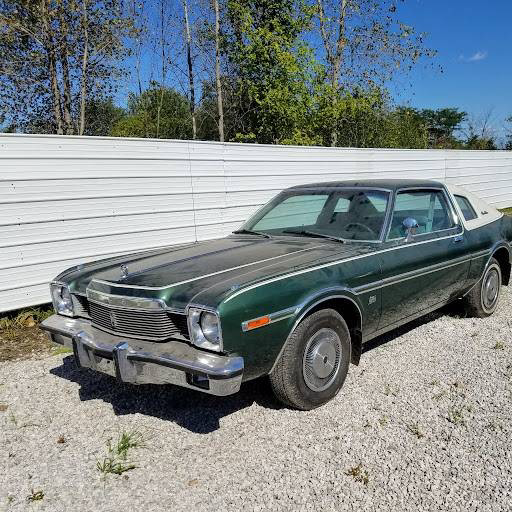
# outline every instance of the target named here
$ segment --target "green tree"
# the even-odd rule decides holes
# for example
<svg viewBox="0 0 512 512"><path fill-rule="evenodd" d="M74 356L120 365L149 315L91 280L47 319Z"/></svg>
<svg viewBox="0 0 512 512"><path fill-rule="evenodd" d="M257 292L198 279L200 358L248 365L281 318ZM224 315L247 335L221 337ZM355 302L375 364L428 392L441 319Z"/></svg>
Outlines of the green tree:
<svg viewBox="0 0 512 512"><path fill-rule="evenodd" d="M122 72L121 62L128 54L124 39L131 34L132 20L124 16L122 0L0 0L0 109L7 113L8 122L21 130L36 129L49 133L72 134L87 132L86 106L89 100L112 96Z"/></svg>
<svg viewBox="0 0 512 512"><path fill-rule="evenodd" d="M428 109L424 109L419 112L427 125L429 137L429 146L432 148L447 149L463 147L460 142L455 136L454 133L461 128L461 124L467 119L467 113L459 110L458 108L445 108L436 110Z"/></svg>
<svg viewBox="0 0 512 512"><path fill-rule="evenodd" d="M115 105L112 98L108 98L104 99L92 99L87 101L85 114L88 121L85 127L85 131L82 135L97 136L107 136L111 134L113 128L126 114L124 109Z"/></svg>
<svg viewBox="0 0 512 512"><path fill-rule="evenodd" d="M307 125L313 104L311 95L314 76L314 60L312 50L299 38L310 22L311 12L300 2L285 0L227 0L227 28L224 34L224 47L233 79L234 89L230 97L236 97L237 112L234 116L234 132L227 136L235 140L251 140L261 143L282 143L309 140Z"/></svg>
<svg viewBox="0 0 512 512"><path fill-rule="evenodd" d="M471 150L496 150L497 148L495 141L492 137L481 137L477 135L472 135L466 142L464 148Z"/></svg>
<svg viewBox="0 0 512 512"><path fill-rule="evenodd" d="M111 135L126 137L156 137L157 131L160 138L189 139L192 135L192 125L188 98L169 87L162 87L158 84L152 83L150 88L139 95L131 94L128 100L128 114L114 124L111 131Z"/></svg>
<svg viewBox="0 0 512 512"><path fill-rule="evenodd" d="M508 122L507 128L506 139L504 149L507 150L512 150L512 116L511 116L506 119L507 124Z"/></svg>
<svg viewBox="0 0 512 512"><path fill-rule="evenodd" d="M433 57L436 53L424 46L425 34L417 33L413 27L403 23L398 18L399 13L396 0L311 0L311 5L316 6L318 32L323 43L325 70L324 76L326 87L323 93L332 104L343 99L347 93L360 90L372 90L380 88L399 73L406 73L420 60ZM340 125L338 118L333 117L330 138L330 144L334 146L339 145L338 139L343 138L335 127ZM345 110L334 106L334 113Z"/></svg>

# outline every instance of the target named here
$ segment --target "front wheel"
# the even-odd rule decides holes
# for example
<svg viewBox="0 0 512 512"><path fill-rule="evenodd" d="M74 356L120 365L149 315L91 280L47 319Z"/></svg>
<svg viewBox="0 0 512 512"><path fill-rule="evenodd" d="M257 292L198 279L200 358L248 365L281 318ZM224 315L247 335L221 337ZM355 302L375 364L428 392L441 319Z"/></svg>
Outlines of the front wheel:
<svg viewBox="0 0 512 512"><path fill-rule="evenodd" d="M499 296L502 283L502 275L500 265L496 259L491 258L489 264L485 270L482 278L471 290L464 299L467 312L469 316L484 318L494 313L499 301Z"/></svg>
<svg viewBox="0 0 512 512"><path fill-rule="evenodd" d="M324 309L315 312L308 316L298 325L288 340L279 360L270 375L270 380L274 393L279 400L286 405L297 409L308 410L315 408L331 400L341 388L346 378L351 357L351 342L349 330L343 318L334 309Z"/></svg>

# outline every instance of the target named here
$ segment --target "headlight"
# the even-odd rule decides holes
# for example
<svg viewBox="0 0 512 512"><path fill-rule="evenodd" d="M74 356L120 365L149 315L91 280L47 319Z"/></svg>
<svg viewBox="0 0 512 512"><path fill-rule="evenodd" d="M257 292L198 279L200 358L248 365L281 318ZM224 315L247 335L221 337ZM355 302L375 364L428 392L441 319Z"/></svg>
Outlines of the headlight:
<svg viewBox="0 0 512 512"><path fill-rule="evenodd" d="M57 283L51 283L50 286L52 300L55 311L59 314L67 316L72 316L74 315L72 298L69 290L68 286L63 284Z"/></svg>
<svg viewBox="0 0 512 512"><path fill-rule="evenodd" d="M198 308L191 307L188 311L189 332L191 341L193 344L199 347L211 350L220 351L221 349L221 335L220 322L217 314L212 312L203 310Z"/></svg>

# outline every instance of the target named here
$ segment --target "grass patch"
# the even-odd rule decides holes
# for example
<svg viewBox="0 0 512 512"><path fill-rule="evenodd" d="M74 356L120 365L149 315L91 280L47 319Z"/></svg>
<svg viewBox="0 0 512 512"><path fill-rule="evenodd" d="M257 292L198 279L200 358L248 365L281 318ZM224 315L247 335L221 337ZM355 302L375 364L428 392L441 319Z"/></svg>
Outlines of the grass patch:
<svg viewBox="0 0 512 512"><path fill-rule="evenodd" d="M142 436L139 432L133 431L135 432L123 432L114 444L110 438L107 442L107 456L97 462L97 468L103 475L112 474L120 475L128 471L136 468L136 465L128 459L128 454L131 449L143 446L143 440Z"/></svg>
<svg viewBox="0 0 512 512"><path fill-rule="evenodd" d="M73 350L65 346L54 346L51 351L51 355L56 355L72 353L74 351Z"/></svg>
<svg viewBox="0 0 512 512"><path fill-rule="evenodd" d="M492 349L497 350L504 350L505 348L505 343L502 341L497 341L493 347L492 348Z"/></svg>
<svg viewBox="0 0 512 512"><path fill-rule="evenodd" d="M384 389L383 393L387 396L392 396L396 397L398 395L399 389L398 387L393 388L392 386L386 383L384 387Z"/></svg>
<svg viewBox="0 0 512 512"><path fill-rule="evenodd" d="M419 439L420 439L426 436L425 435L418 424L419 423L412 423L406 425L408 431Z"/></svg>
<svg viewBox="0 0 512 512"><path fill-rule="evenodd" d="M455 425L464 425L465 423L464 415L462 409L458 409L453 407L450 407L448 411L447 420L451 423Z"/></svg>
<svg viewBox="0 0 512 512"><path fill-rule="evenodd" d="M32 490L30 495L26 499L30 502L41 501L44 497L44 493L42 490L36 491Z"/></svg>
<svg viewBox="0 0 512 512"><path fill-rule="evenodd" d="M358 464L358 465L351 468L346 472L346 475L351 476L356 481L365 485L368 485L369 481L369 473L363 468L361 463Z"/></svg>
<svg viewBox="0 0 512 512"><path fill-rule="evenodd" d="M381 426L386 426L389 422L388 417L384 415L385 416L380 417L378 421Z"/></svg>
<svg viewBox="0 0 512 512"><path fill-rule="evenodd" d="M0 317L0 361L4 361L16 359L26 358L36 353L48 353L52 345L46 337L46 336L38 327L41 322L54 313L50 306L40 306L42 307L28 308L8 313Z"/></svg>
<svg viewBox="0 0 512 512"><path fill-rule="evenodd" d="M502 208L498 210L501 211L501 212L507 215L511 215L512 217L512 207L507 207L509 208Z"/></svg>

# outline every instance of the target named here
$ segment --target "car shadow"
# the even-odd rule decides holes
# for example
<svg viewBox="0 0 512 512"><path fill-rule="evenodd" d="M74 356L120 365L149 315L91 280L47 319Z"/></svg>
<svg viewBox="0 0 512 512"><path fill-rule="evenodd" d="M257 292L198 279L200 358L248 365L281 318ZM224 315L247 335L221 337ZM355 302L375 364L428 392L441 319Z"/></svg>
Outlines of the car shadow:
<svg viewBox="0 0 512 512"><path fill-rule="evenodd" d="M135 385L119 382L112 377L95 372L91 370L78 368L75 363L73 356L66 356L61 365L50 370L53 375L79 384L79 397L81 401L100 400L111 404L115 415L142 414L173 422L194 433L207 434L219 429L221 418L256 404L269 409L278 409L282 408L273 396L268 379L264 378L258 379L243 384L239 393L224 397L218 397L190 389L169 385Z"/></svg>
<svg viewBox="0 0 512 512"><path fill-rule="evenodd" d="M87 369L81 369L76 366L73 356L66 356L61 365L50 370L53 375L79 384L79 397L81 401L100 400L111 404L115 415L142 414L173 422L194 433L207 434L219 429L221 419L238 411L256 404L268 409L279 409L283 408L274 397L268 379L262 378L243 383L240 392L226 397L218 397L189 389L170 385L133 385L119 382L113 378ZM369 341L363 347L363 353L383 345L424 324L446 315L459 316L463 313L456 304L451 304Z"/></svg>

